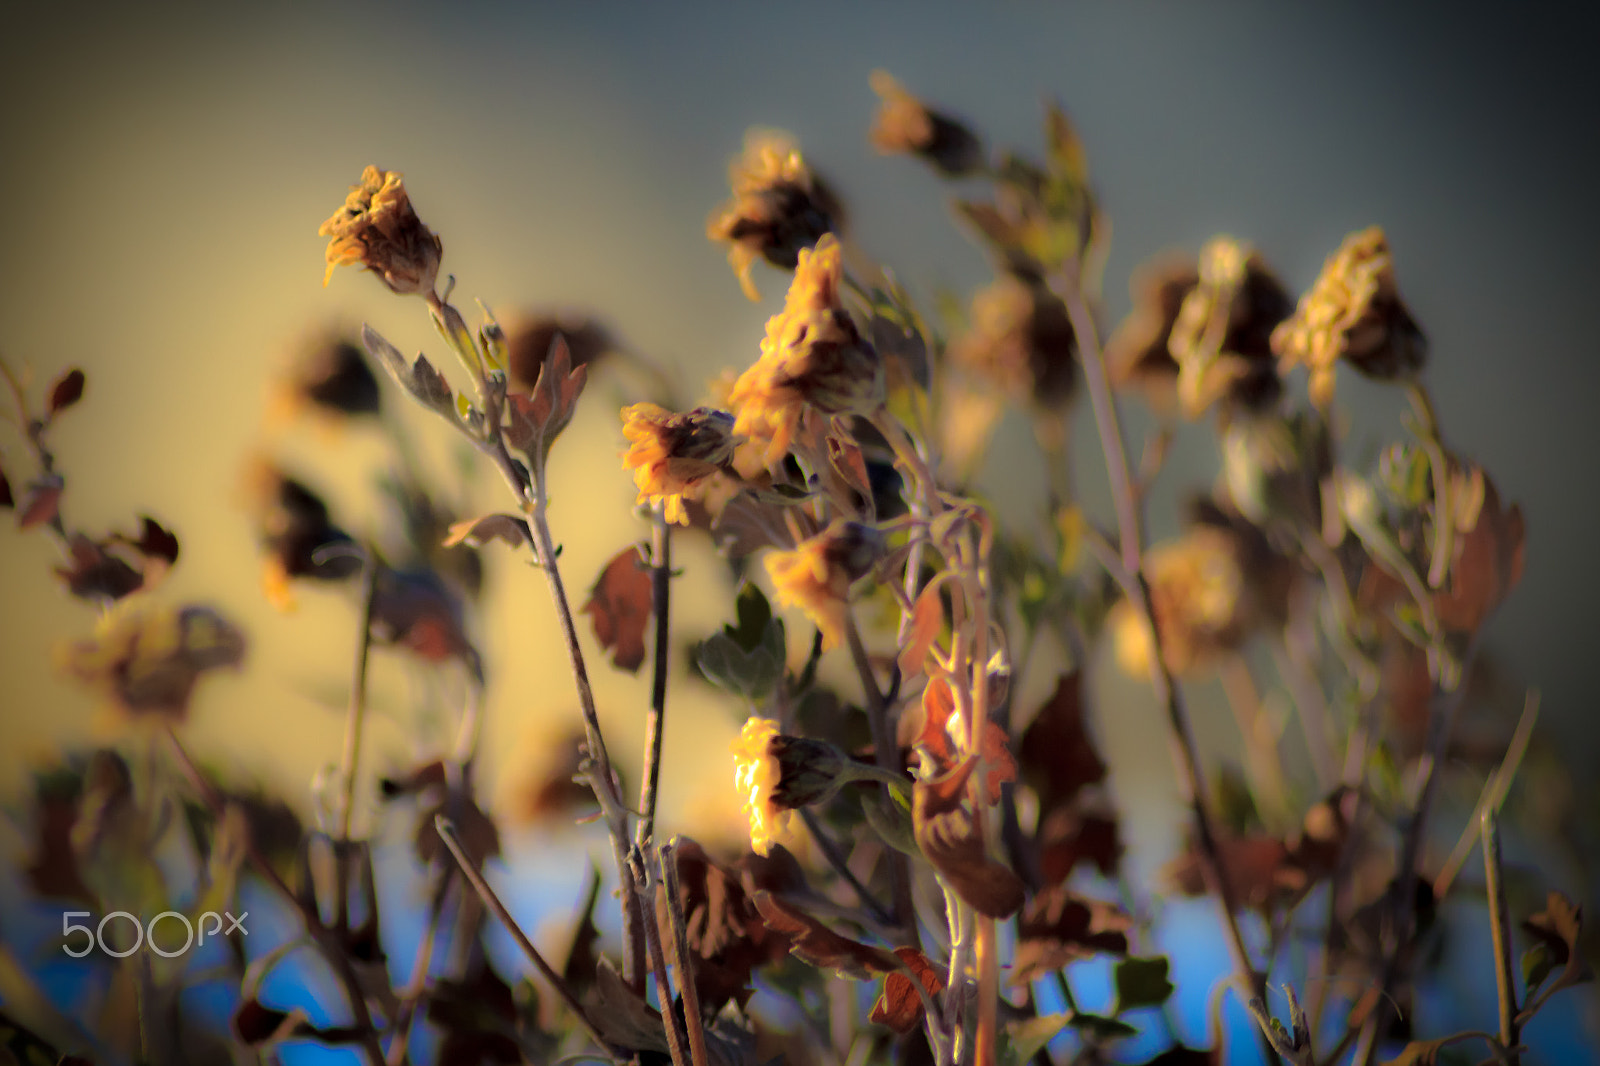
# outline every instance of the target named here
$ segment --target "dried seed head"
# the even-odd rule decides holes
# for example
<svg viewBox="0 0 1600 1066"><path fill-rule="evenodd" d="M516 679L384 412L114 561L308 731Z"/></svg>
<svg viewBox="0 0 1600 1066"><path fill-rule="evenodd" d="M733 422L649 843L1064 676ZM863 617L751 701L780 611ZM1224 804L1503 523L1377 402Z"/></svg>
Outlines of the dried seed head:
<svg viewBox="0 0 1600 1066"><path fill-rule="evenodd" d="M1292 317L1274 330L1270 341L1284 371L1301 364L1310 370L1310 392L1313 403L1324 410L1332 403L1336 362L1342 357L1366 376L1380 380L1408 380L1424 367L1428 342L1398 293L1386 236L1378 226L1349 235L1334 254L1329 257L1312 288L1303 296Z"/></svg>
<svg viewBox="0 0 1600 1066"><path fill-rule="evenodd" d="M1076 386L1077 343L1069 317L1061 301L1038 284L1005 274L973 299L971 330L953 344L953 358L1021 404L1044 409L1057 409L1069 403Z"/></svg>
<svg viewBox="0 0 1600 1066"><path fill-rule="evenodd" d="M400 174L368 165L359 184L352 186L345 204L320 226L318 235L332 237L326 252L327 266L325 285L337 266L359 264L379 275L388 287L398 294L433 294L442 255L442 242L421 222L411 205Z"/></svg>
<svg viewBox="0 0 1600 1066"><path fill-rule="evenodd" d="M913 155L926 161L944 176L954 178L968 175L983 167L983 149L978 137L957 119L930 108L908 92L889 73L879 70L871 74L871 86L882 102L870 133L871 142L881 153Z"/></svg>
<svg viewBox="0 0 1600 1066"><path fill-rule="evenodd" d="M784 270L796 269L801 250L816 244L824 234L841 232L844 222L842 205L827 184L807 165L790 135L770 130L753 130L747 134L744 151L730 166L730 180L734 198L711 215L707 228L708 238L730 243L729 259L746 295L753 300L760 298L750 278L750 269L758 258Z"/></svg>
<svg viewBox="0 0 1600 1066"><path fill-rule="evenodd" d="M1271 331L1292 312L1289 295L1254 249L1228 236L1213 237L1200 252L1196 284L1186 295L1169 334L1169 351L1178 365L1177 392L1185 416L1195 418L1219 400L1230 408L1258 411L1270 408L1282 393L1270 346Z"/></svg>

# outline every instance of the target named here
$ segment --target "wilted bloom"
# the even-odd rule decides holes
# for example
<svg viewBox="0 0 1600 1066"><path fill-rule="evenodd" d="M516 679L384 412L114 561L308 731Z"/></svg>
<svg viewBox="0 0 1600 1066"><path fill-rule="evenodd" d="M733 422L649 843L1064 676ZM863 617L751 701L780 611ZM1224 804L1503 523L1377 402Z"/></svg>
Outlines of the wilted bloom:
<svg viewBox="0 0 1600 1066"><path fill-rule="evenodd" d="M870 570L883 552L883 535L873 527L853 522L837 521L820 533L802 542L792 551L774 551L766 557L765 563L781 604L800 608L821 630L824 649L836 646L844 639L850 587Z"/></svg>
<svg viewBox="0 0 1600 1066"><path fill-rule="evenodd" d="M952 345L954 358L1021 404L1047 409L1063 407L1070 399L1075 385L1077 346L1072 326L1064 305L1040 284L1006 274L973 298L971 330Z"/></svg>
<svg viewBox="0 0 1600 1066"><path fill-rule="evenodd" d="M730 747L735 761L735 785L744 802L744 811L749 822L752 851L765 856L779 832L786 828L792 810L828 799L848 779L849 761L834 745L818 740L781 734L775 721L750 717Z"/></svg>
<svg viewBox="0 0 1600 1066"><path fill-rule="evenodd" d="M1151 606L1167 666L1176 675L1190 674L1211 665L1219 655L1242 645L1254 613L1235 539L1224 530L1197 526L1178 539L1152 548L1147 555L1145 567L1149 582ZM1143 620L1127 601L1118 602L1108 620L1118 663L1132 677L1148 677L1152 652L1151 635Z"/></svg>
<svg viewBox="0 0 1600 1066"><path fill-rule="evenodd" d="M244 657L244 634L213 609L200 606L175 606L152 602L140 595L121 600L100 619L93 637L64 646L58 655L62 670L100 693L112 708L130 719L148 715L179 723L185 718L194 686L202 674L223 667L237 667Z"/></svg>
<svg viewBox="0 0 1600 1066"><path fill-rule="evenodd" d="M353 576L362 564L353 553L326 549L352 544L351 536L331 522L327 505L314 491L264 460L256 460L246 473L247 504L253 512L266 554L262 577L263 587L269 601L280 610L292 610L295 601L289 585L290 579L303 577L321 581L339 580Z"/></svg>
<svg viewBox="0 0 1600 1066"><path fill-rule="evenodd" d="M1337 251L1329 257L1312 288L1302 298L1292 317L1275 330L1270 340L1284 371L1300 363L1310 370L1309 390L1313 403L1324 409L1332 402L1337 360L1344 358L1365 375L1380 380L1406 379L1421 369L1427 356L1427 341L1399 296L1386 237L1381 227L1374 226L1348 236Z"/></svg>
<svg viewBox="0 0 1600 1066"><path fill-rule="evenodd" d="M1169 334L1169 349L1178 366L1177 391L1185 415L1194 419L1219 400L1250 410L1264 410L1277 400L1281 390L1271 350L1272 330L1292 312L1291 298L1255 251L1230 237L1214 237L1200 252L1197 284L1186 294Z"/></svg>
<svg viewBox="0 0 1600 1066"><path fill-rule="evenodd" d="M881 70L872 72L870 84L882 101L870 133L871 142L881 153L913 155L923 159L947 177L960 177L976 171L983 163L982 145L976 135L957 119L932 109L905 90L891 75Z"/></svg>
<svg viewBox="0 0 1600 1066"><path fill-rule="evenodd" d="M433 292L442 255L442 242L421 222L411 205L399 172L385 171L370 165L365 168L360 184L353 186L344 205L319 227L318 235L332 237L326 252L327 266L325 285L337 266L359 264L379 275L390 289L399 294L425 295Z"/></svg>
<svg viewBox="0 0 1600 1066"><path fill-rule="evenodd" d="M616 341L608 329L592 317L579 314L542 314L514 323L507 336L507 374L512 391L532 392L557 335L566 341L572 369L587 365L617 348Z"/></svg>
<svg viewBox="0 0 1600 1066"><path fill-rule="evenodd" d="M760 258L781 269L795 269L801 250L814 245L824 234L841 230L843 223L843 209L834 194L806 163L789 135L769 130L753 130L747 134L744 151L730 166L730 180L735 199L717 210L708 222L707 235L713 240L730 242L729 259L747 296L754 301L760 297L750 278L751 266Z"/></svg>
<svg viewBox="0 0 1600 1066"><path fill-rule="evenodd" d="M1134 270L1130 282L1132 310L1106 341L1105 355L1112 384L1117 387L1136 387L1144 389L1155 404L1165 405L1169 400L1180 367L1169 351L1169 339L1186 297L1199 283L1199 274L1193 259L1185 255L1167 255L1140 265Z"/></svg>
<svg viewBox="0 0 1600 1066"><path fill-rule="evenodd" d="M766 442L765 459L770 466L780 461L792 442L807 408L828 416L843 414L871 415L882 405L885 393L883 366L874 348L862 335L841 302L842 250L836 238L825 234L813 249L801 250L783 311L769 320L759 359L736 380L727 398L736 411L735 434Z"/></svg>
<svg viewBox="0 0 1600 1066"><path fill-rule="evenodd" d="M684 499L697 499L708 479L728 465L734 455L733 415L703 406L684 414L674 414L655 404L642 401L622 409L623 434L631 444L624 457L624 465L633 469L639 502L664 503L664 516L670 522L689 524Z"/></svg>
<svg viewBox="0 0 1600 1066"><path fill-rule="evenodd" d="M286 375L276 383L272 400L272 414L275 421L287 421L300 411L309 409L338 418L378 414L381 396L378 382L363 351L356 343L342 336L324 334L300 351Z"/></svg>

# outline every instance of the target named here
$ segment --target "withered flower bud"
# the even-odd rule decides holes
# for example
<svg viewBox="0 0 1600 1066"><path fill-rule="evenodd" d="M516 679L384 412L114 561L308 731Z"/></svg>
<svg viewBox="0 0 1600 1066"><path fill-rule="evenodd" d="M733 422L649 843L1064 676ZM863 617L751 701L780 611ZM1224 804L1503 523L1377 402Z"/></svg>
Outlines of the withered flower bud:
<svg viewBox="0 0 1600 1066"><path fill-rule="evenodd" d="M1174 386L1180 368L1169 350L1169 340L1185 298L1199 283L1199 273L1192 258L1186 255L1168 255L1142 264L1134 270L1130 282L1132 311L1106 341L1105 352L1110 379L1115 388L1142 388L1156 406L1165 407L1175 395Z"/></svg>
<svg viewBox="0 0 1600 1066"><path fill-rule="evenodd" d="M747 135L743 153L730 166L730 181L735 198L712 214L706 230L710 240L730 242L729 259L747 296L753 301L760 297L749 275L757 258L783 270L795 269L802 249L813 246L824 234L841 232L844 224L843 207L831 189L805 162L792 138L782 132L754 129Z"/></svg>
<svg viewBox="0 0 1600 1066"><path fill-rule="evenodd" d="M799 607L819 628L825 649L836 646L844 640L850 589L854 582L865 576L883 555L885 543L882 533L874 527L855 522L837 521L820 533L802 542L793 551L774 551L766 557L765 563L781 605Z"/></svg>
<svg viewBox="0 0 1600 1066"><path fill-rule="evenodd" d="M851 761L833 744L808 738L781 734L772 720L751 717L730 747L735 763L735 787L744 798L745 813L749 821L752 850L761 855L767 855L776 837L790 820L790 811L827 800L852 776L848 773Z"/></svg>
<svg viewBox="0 0 1600 1066"><path fill-rule="evenodd" d="M381 397L379 385L362 349L348 338L324 334L300 351L287 375L277 384L274 406L278 415L286 418L307 408L338 417L353 417L375 415L380 411Z"/></svg>
<svg viewBox="0 0 1600 1066"><path fill-rule="evenodd" d="M684 414L674 414L653 403L638 403L622 409L623 431L631 446L624 457L624 466L632 468L639 493L637 503L663 502L666 521L686 524L690 521L683 501L698 499L708 479L731 463L735 448L732 414L702 406Z"/></svg>
<svg viewBox="0 0 1600 1066"><path fill-rule="evenodd" d="M280 610L292 610L295 601L288 583L295 577L327 582L351 577L362 567L359 559L349 552L327 551L334 546L352 544L352 538L332 522L327 505L315 492L267 462L257 460L246 473L247 502L256 521L265 554L262 582L269 601Z"/></svg>
<svg viewBox="0 0 1600 1066"><path fill-rule="evenodd" d="M1403 380L1414 376L1426 362L1427 340L1399 296L1384 230L1375 226L1348 236L1335 253L1329 257L1314 285L1302 298L1292 317L1273 332L1271 342L1284 372L1298 364L1310 370L1309 390L1313 403L1323 410L1332 403L1337 361L1342 357L1364 375L1379 380Z"/></svg>
<svg viewBox="0 0 1600 1066"><path fill-rule="evenodd" d="M610 331L596 319L583 314L537 314L513 325L507 336L507 372L511 391L532 392L557 336L566 340L572 369L587 365L617 349L617 343Z"/></svg>
<svg viewBox="0 0 1600 1066"><path fill-rule="evenodd" d="M952 354L956 360L1019 403L1047 410L1058 409L1069 403L1076 386L1077 341L1064 304L1040 284L1005 274L973 299L971 330L954 343Z"/></svg>
<svg viewBox="0 0 1600 1066"><path fill-rule="evenodd" d="M1293 310L1290 296L1254 250L1228 236L1213 238L1200 252L1197 284L1185 297L1169 334L1169 349L1179 368L1177 390L1184 415L1194 419L1219 400L1251 412L1265 410L1275 403L1282 392L1271 349L1271 332Z"/></svg>
<svg viewBox="0 0 1600 1066"><path fill-rule="evenodd" d="M930 108L908 92L888 73L880 70L872 72L870 84L882 101L870 133L871 142L881 153L913 155L926 161L945 177L955 178L968 175L980 169L983 163L982 145L977 136L957 119Z"/></svg>
<svg viewBox="0 0 1600 1066"><path fill-rule="evenodd" d="M385 171L369 164L359 184L352 187L344 205L321 225L318 235L331 237L326 254L325 286L337 266L359 264L379 275L387 286L397 294L427 295L434 292L442 254L442 241L421 222L411 205L399 172Z"/></svg>
<svg viewBox="0 0 1600 1066"><path fill-rule="evenodd" d="M217 612L205 606L174 606L150 602L146 596L132 596L120 601L102 617L92 638L63 647L58 655L62 670L100 693L113 710L131 719L147 715L179 723L186 717L193 688L202 674L224 667L236 667L242 662L245 650L244 633Z"/></svg>

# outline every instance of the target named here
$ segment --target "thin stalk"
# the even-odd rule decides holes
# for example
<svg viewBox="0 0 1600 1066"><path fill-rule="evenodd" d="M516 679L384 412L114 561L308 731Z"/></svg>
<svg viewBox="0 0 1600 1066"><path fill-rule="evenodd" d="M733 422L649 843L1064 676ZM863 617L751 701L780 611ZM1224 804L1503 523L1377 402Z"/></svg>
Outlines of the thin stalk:
<svg viewBox="0 0 1600 1066"><path fill-rule="evenodd" d="M355 796L355 787L365 715L368 668L371 645L371 626L378 566L375 553L369 545L363 553L360 589L361 608L340 764L340 798L338 814L338 835L335 846L338 859L335 865L338 924L341 929L347 928L348 910L348 866L343 855L350 838Z"/></svg>
<svg viewBox="0 0 1600 1066"><path fill-rule="evenodd" d="M639 806L641 818L636 827L635 843L642 849L647 849L653 840L664 736L668 673L670 654L669 611L671 548L670 524L666 521L662 505L657 504L652 517L652 597L655 622L651 704L646 720L646 743Z"/></svg>
<svg viewBox="0 0 1600 1066"><path fill-rule="evenodd" d="M1254 968L1237 919L1237 896L1221 858L1217 831L1206 801L1207 791L1193 729L1180 692L1166 664L1158 628L1153 623L1148 582L1143 571L1143 537L1140 510L1134 491L1117 410L1109 386L1104 358L1094 322L1077 284L1056 278L1054 287L1066 306L1077 342L1107 469L1120 539L1121 563L1131 578L1130 601L1147 626L1152 639L1151 670L1156 699L1165 707L1177 770L1193 815L1205 881L1218 897L1234 966L1256 998L1266 1000L1266 976ZM1278 1054L1264 1034L1258 1034L1265 1059L1272 1066L1280 1062Z"/></svg>
<svg viewBox="0 0 1600 1066"><path fill-rule="evenodd" d="M813 813L805 807L800 807L799 812L813 839L829 864L852 889L860 901L869 910L876 921L884 925L896 925L895 920L890 911L851 870L846 858L837 845L826 833Z"/></svg>
<svg viewBox="0 0 1600 1066"><path fill-rule="evenodd" d="M1443 899L1463 866L1479 834L1480 820L1487 811L1498 812L1528 748L1539 713L1540 693L1530 689L1525 698L1524 708L1501 762L1484 789L1469 821L1455 847L1433 882L1433 891L1436 898Z"/></svg>
<svg viewBox="0 0 1600 1066"><path fill-rule="evenodd" d="M1518 1011L1510 951L1510 929L1497 818L1493 806L1482 811L1481 822L1486 874L1486 888L1494 954L1498 1005L1500 1043L1508 1048L1510 1066L1517 1066L1520 1059L1515 1049L1520 1044L1520 1032L1517 1017Z"/></svg>
<svg viewBox="0 0 1600 1066"><path fill-rule="evenodd" d="M309 904L292 890L260 850L251 834L245 834L243 844L245 856L270 888L299 912L309 935L331 968L349 1000L356 1030L360 1035L363 1053L370 1066L384 1066L384 1055L363 991L341 941L323 923L313 904ZM226 801L194 762L173 730L169 726L166 736L178 767L214 816L220 820L226 813Z"/></svg>
<svg viewBox="0 0 1600 1066"><path fill-rule="evenodd" d="M658 928L665 924L672 934L664 940L669 959L678 976L679 994L682 1000L692 1066L708 1066L709 1060L701 1018L701 1012L685 918L680 903L681 899L674 846L670 843L659 851L663 883L658 885L656 910Z"/></svg>
<svg viewBox="0 0 1600 1066"><path fill-rule="evenodd" d="M673 1066L691 1066L687 1034L674 1006L674 994L670 983L665 952L662 940L662 911L665 905L665 890L659 879L649 875L642 863L643 853L637 850L633 853L635 881L631 889L633 895L640 897L648 893L653 903L652 916L655 920L645 922L644 927L648 956L656 984L658 1002Z"/></svg>
<svg viewBox="0 0 1600 1066"><path fill-rule="evenodd" d="M847 613L845 630L850 652L864 690L877 765L888 774L898 770L898 748L889 722L888 709L873 673L869 657L852 614ZM913 948L921 948L914 903L911 892L910 871L907 857L892 847L886 849L894 911L894 923L906 937L906 943ZM885 797L893 805L892 787L886 780L883 785Z"/></svg>
<svg viewBox="0 0 1600 1066"><path fill-rule="evenodd" d="M1311 617L1303 607L1292 606L1293 615L1283 629L1281 642L1270 642L1275 665L1290 693L1296 708L1319 792L1324 794L1332 788L1338 779L1339 770L1331 739L1334 735L1326 697L1313 665L1311 648L1316 640L1315 632L1308 627Z"/></svg>
<svg viewBox="0 0 1600 1066"><path fill-rule="evenodd" d="M1269 812L1269 820L1287 826L1293 814L1276 735L1262 705L1258 690L1248 664L1241 654L1231 654L1220 664L1219 676L1242 737L1249 777L1255 793Z"/></svg>
<svg viewBox="0 0 1600 1066"><path fill-rule="evenodd" d="M524 953L573 1014L585 1032L596 1045L617 1061L616 1053L605 1040L579 1000L561 976L544 958L470 859L452 823L442 815L435 815L434 825L463 875L489 911L502 923Z"/></svg>
<svg viewBox="0 0 1600 1066"><path fill-rule="evenodd" d="M417 1007L426 993L428 973L431 966L446 901L454 881L454 870L446 868L441 872L439 884L432 895L423 937L414 960L410 977L390 1028L392 1038L386 1058L386 1066L401 1066L406 1062L413 1021Z"/></svg>

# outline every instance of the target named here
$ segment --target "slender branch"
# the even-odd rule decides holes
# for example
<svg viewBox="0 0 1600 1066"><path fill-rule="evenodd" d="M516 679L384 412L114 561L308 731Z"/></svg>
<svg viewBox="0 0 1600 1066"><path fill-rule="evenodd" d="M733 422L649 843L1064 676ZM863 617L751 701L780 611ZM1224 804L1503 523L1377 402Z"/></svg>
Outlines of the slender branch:
<svg viewBox="0 0 1600 1066"><path fill-rule="evenodd" d="M386 1066L401 1066L406 1062L414 1015L426 993L428 973L431 966L446 901L454 881L454 868L446 868L441 871L439 882L430 900L428 916L406 988L390 1026L392 1037L386 1058Z"/></svg>
<svg viewBox="0 0 1600 1066"><path fill-rule="evenodd" d="M891 774L898 769L898 747L889 722L888 709L873 673L869 657L852 613L847 613L845 629L850 652L864 691L877 765ZM920 948L919 931L911 889L909 863L903 854L891 847L886 850L894 912L894 923L906 937L909 947ZM883 785L885 797L894 805L890 786L886 780Z"/></svg>
<svg viewBox="0 0 1600 1066"><path fill-rule="evenodd" d="M356 1029L360 1036L364 1054L370 1066L384 1066L384 1055L363 991L343 944L323 923L314 906L293 891L261 851L252 834L246 833L242 844L245 856L270 888L300 914L307 931L339 981L349 1001ZM210 782L190 756L173 730L169 726L166 736L177 765L215 818L220 819L226 815L226 799Z"/></svg>
<svg viewBox="0 0 1600 1066"><path fill-rule="evenodd" d="M646 743L639 806L642 816L636 827L635 843L642 849L648 848L654 836L665 721L668 673L670 662L669 606L671 559L671 531L662 506L658 504L652 516L652 597L655 622L651 704L646 720Z"/></svg>
<svg viewBox="0 0 1600 1066"><path fill-rule="evenodd" d="M434 825L463 875L489 911L503 924L521 949L574 1015L586 1034L615 1060L620 1059L614 1049L607 1043L581 1003L562 977L545 959L468 856L453 824L441 814L435 816Z"/></svg>
<svg viewBox="0 0 1600 1066"><path fill-rule="evenodd" d="M1156 698L1165 708L1179 776L1192 811L1205 880L1218 897L1234 966L1255 997L1266 999L1266 976L1253 967L1237 918L1237 896L1221 857L1218 836L1208 805L1198 746L1181 694L1169 671L1151 610L1149 585L1143 570L1143 535L1138 503L1135 496L1116 405L1109 386L1104 357L1093 319L1075 279L1051 279L1067 310L1078 345L1107 469L1120 538L1121 562L1137 595L1129 599L1148 627L1152 642L1151 671ZM1264 1035L1257 1033L1267 1062L1276 1066L1280 1058Z"/></svg>
<svg viewBox="0 0 1600 1066"><path fill-rule="evenodd" d="M1264 708L1248 664L1241 653L1232 653L1220 663L1219 676L1242 738L1246 761L1253 790L1270 810L1271 820L1284 824L1293 814L1277 738Z"/></svg>
<svg viewBox="0 0 1600 1066"><path fill-rule="evenodd" d="M1481 821L1486 874L1486 889L1494 954L1498 1005L1500 1042L1509 1050L1511 1066L1517 1066L1520 1060L1516 1050L1520 1042L1515 986L1510 951L1510 927L1496 812L1492 806L1482 812Z"/></svg>
<svg viewBox="0 0 1600 1066"><path fill-rule="evenodd" d="M701 1017L701 1011L695 979L693 958L682 908L674 844L669 843L658 851L661 865L662 883L657 887L656 912L658 930L664 924L670 931L670 936L665 938L665 948L678 977L678 988L682 1004L692 1066L708 1066L709 1059Z"/></svg>
<svg viewBox="0 0 1600 1066"><path fill-rule="evenodd" d="M1443 899L1459 873L1478 838L1482 817L1486 811L1498 812L1529 746L1539 714L1540 693L1530 689L1525 698L1524 708L1500 764L1487 783L1469 820L1453 851L1433 881L1434 898Z"/></svg>
<svg viewBox="0 0 1600 1066"><path fill-rule="evenodd" d="M666 905L664 885L644 865L644 853L636 848L631 855L634 880L630 890L636 898L649 897L652 902L652 921L643 922L649 961L656 982L657 996L672 1063L676 1066L691 1066L687 1034L674 1006L674 995L669 979L665 951L662 941L662 912Z"/></svg>
<svg viewBox="0 0 1600 1066"><path fill-rule="evenodd" d="M808 808L800 807L799 812L813 839L829 864L853 890L859 899L872 913L875 920L886 925L896 924L890 911L851 870L845 857L837 845L826 833L813 813Z"/></svg>

